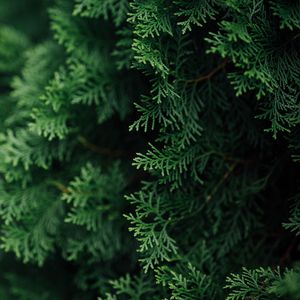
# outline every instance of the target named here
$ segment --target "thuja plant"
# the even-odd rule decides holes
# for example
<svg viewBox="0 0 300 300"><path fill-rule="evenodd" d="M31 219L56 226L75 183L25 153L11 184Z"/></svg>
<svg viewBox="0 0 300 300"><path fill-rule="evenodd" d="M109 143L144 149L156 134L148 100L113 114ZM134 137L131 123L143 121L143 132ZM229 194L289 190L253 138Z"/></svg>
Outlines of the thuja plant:
<svg viewBox="0 0 300 300"><path fill-rule="evenodd" d="M226 0L185 1L181 0L42 0L2 0L0 6L0 231L0 299L41 300L65 299L84 300L143 300L269 299L300 300L299 236L300 232L299 148L300 118L300 1Z"/></svg>

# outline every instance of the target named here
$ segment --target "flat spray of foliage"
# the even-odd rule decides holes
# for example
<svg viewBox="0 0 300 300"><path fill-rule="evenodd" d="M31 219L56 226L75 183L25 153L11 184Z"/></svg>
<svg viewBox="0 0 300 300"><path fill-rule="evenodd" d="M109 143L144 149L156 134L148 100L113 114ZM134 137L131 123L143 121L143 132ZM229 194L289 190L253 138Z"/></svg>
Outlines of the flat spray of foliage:
<svg viewBox="0 0 300 300"><path fill-rule="evenodd" d="M300 203L299 174L300 151L300 0L9 0L0 0L0 289L0 300L222 300L300 300Z"/></svg>

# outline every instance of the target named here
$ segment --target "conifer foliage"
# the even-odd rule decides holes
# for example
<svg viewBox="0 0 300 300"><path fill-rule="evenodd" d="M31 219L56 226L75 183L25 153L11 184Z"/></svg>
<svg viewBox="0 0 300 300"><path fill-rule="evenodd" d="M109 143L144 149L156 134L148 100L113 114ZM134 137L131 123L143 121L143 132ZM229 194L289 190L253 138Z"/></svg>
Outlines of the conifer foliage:
<svg viewBox="0 0 300 300"><path fill-rule="evenodd" d="M143 300L269 299L300 300L300 193L299 188L300 134L300 1L260 0L25 0L0 0L0 159L0 299L7 300L124 300Z"/></svg>

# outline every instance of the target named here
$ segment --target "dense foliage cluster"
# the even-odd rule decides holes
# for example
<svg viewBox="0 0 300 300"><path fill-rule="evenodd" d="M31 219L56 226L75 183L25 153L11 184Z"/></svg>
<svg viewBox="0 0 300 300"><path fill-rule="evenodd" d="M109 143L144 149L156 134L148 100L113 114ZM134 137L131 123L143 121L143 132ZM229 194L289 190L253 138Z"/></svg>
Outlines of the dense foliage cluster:
<svg viewBox="0 0 300 300"><path fill-rule="evenodd" d="M0 0L0 13L0 293L0 300L93 300L143 300L269 299L300 300L300 192L299 188L300 136L300 1L254 0Z"/></svg>

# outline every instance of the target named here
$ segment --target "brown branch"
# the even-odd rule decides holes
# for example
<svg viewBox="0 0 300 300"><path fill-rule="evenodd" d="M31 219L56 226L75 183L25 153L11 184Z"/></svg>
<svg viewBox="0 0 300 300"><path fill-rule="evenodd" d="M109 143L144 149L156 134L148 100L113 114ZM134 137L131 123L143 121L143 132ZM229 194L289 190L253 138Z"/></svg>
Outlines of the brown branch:
<svg viewBox="0 0 300 300"><path fill-rule="evenodd" d="M94 152L105 156L114 157L119 157L126 156L126 154L124 151L118 150L114 150L107 148L98 146L89 142L85 137L81 136L79 136L78 139L79 142L85 147Z"/></svg>
<svg viewBox="0 0 300 300"><path fill-rule="evenodd" d="M185 81L188 83L198 83L205 80L209 80L212 77L218 72L225 67L228 61L228 60L226 57L220 64L209 72L210 73L200 75L198 78Z"/></svg>
<svg viewBox="0 0 300 300"><path fill-rule="evenodd" d="M232 174L238 163L239 162L234 162L229 168L229 170L225 172L220 180L215 186L213 190L211 192L206 198L206 202L212 201L211 200L214 195L218 190L221 185L226 181L228 177Z"/></svg>
<svg viewBox="0 0 300 300"><path fill-rule="evenodd" d="M236 158L229 156L226 155L224 156L223 157L225 161L230 161L235 162L241 164L248 164L256 161L254 160L256 159L242 159Z"/></svg>
<svg viewBox="0 0 300 300"><path fill-rule="evenodd" d="M70 193L70 191L66 186L59 182L55 180L49 180L48 183L53 186L57 188L57 189L63 193Z"/></svg>
<svg viewBox="0 0 300 300"><path fill-rule="evenodd" d="M296 242L296 238L294 238L291 242L287 249L286 250L283 255L280 259L279 265L282 266L284 265L287 260L290 256L291 252L292 251L294 247Z"/></svg>
<svg viewBox="0 0 300 300"><path fill-rule="evenodd" d="M66 186L60 182L55 180L49 180L48 183L56 188L61 192L65 194L66 193L71 193L71 190ZM87 191L83 192L79 190L76 190L76 193L80 195L90 196L94 196L97 192L98 190L91 191Z"/></svg>

